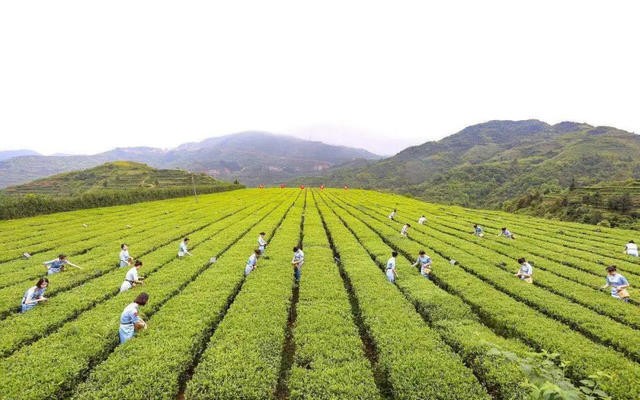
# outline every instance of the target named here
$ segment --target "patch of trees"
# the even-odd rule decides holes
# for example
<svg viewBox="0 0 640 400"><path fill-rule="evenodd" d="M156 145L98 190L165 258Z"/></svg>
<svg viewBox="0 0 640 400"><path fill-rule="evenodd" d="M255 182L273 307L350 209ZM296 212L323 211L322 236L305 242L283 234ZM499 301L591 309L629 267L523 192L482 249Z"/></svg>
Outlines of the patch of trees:
<svg viewBox="0 0 640 400"><path fill-rule="evenodd" d="M46 195L29 194L21 197L0 196L0 219L13 219L73 210L119 205L172 198L192 196L194 190L192 186L187 187L157 188L138 190L105 190L98 192L88 193L72 197L54 197ZM244 188L243 185L236 184L230 185L206 186L199 186L195 189L200 194L216 193Z"/></svg>

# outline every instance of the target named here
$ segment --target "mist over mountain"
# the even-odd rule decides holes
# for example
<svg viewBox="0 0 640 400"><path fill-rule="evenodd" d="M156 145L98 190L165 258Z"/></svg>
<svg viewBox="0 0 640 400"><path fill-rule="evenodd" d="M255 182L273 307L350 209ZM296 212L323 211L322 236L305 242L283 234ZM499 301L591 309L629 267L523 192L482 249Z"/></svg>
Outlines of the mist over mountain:
<svg viewBox="0 0 640 400"><path fill-rule="evenodd" d="M121 160L145 163L156 168L179 168L199 172L203 172L220 179L230 181L237 179L247 185L279 183L301 175L315 175L333 166L359 159L377 159L381 157L365 150L327 144L263 132L243 132L230 135L208 139L195 143L186 143L170 150L166 150L150 147L117 148L109 151L93 155L48 156L36 155L16 156L0 161L0 188L20 184L59 173L91 168L104 163Z"/></svg>
<svg viewBox="0 0 640 400"><path fill-rule="evenodd" d="M19 149L21 150L16 150L0 151L0 161L6 160L12 158L21 156L36 155L41 155L37 152L32 150L23 149Z"/></svg>
<svg viewBox="0 0 640 400"><path fill-rule="evenodd" d="M393 155L410 146L420 143L420 140L413 138L406 138L399 135L385 135L374 132L368 131L336 125L322 124L295 130L291 134L299 138L309 140L318 140L329 144L360 148L364 148L375 153L388 157Z"/></svg>

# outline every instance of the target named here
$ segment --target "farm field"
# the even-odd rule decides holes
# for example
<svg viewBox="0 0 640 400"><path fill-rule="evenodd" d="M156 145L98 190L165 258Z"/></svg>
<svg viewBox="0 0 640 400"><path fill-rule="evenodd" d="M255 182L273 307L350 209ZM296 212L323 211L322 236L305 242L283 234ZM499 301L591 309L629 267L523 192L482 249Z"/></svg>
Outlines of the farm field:
<svg viewBox="0 0 640 400"><path fill-rule="evenodd" d="M318 189L247 189L215 194L122 206L85 210L0 222L0 399L529 399L555 388L569 398L640 399L640 292L633 286L640 283L640 259L622 253L625 242L640 239L634 231L546 220L504 213L427 203L392 194L358 190ZM23 293L46 273L42 264L61 253L82 267L49 276L48 301L21 315L19 306ZM122 346L118 340L119 316L124 308L142 291L150 294L149 302L139 310L148 327ZM120 243L128 243L131 255L145 262L140 271L146 283L119 294L126 269L117 267ZM606 266L613 264L631 282L631 302L624 303L602 290ZM245 277L244 266L263 230L270 245L252 273ZM306 256L300 283L294 282L291 263L293 246L302 244ZM432 280L424 278L412 265L421 249L433 260ZM520 256L526 258L534 267L533 285L514 278ZM387 282L384 269L392 251L397 251L397 282ZM177 259L178 244L188 235L193 256ZM515 241L496 236L504 225L516 235ZM474 222L485 228L482 239L471 234ZM402 225L410 222L408 238L400 235ZM416 223L421 214L428 218L424 226ZM392 209L398 209L394 221L387 218Z"/></svg>

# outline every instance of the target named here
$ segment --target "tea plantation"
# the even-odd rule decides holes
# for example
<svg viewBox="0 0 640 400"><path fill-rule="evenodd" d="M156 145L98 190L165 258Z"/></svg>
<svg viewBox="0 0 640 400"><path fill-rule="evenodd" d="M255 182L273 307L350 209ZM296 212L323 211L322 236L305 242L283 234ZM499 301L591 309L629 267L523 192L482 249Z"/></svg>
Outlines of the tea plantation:
<svg viewBox="0 0 640 400"><path fill-rule="evenodd" d="M0 399L543 399L640 399L640 292L633 287L640 283L640 259L622 253L625 243L637 238L637 232L545 220L503 213L425 203L397 195L348 189L249 189L217 194L71 212L0 222ZM61 253L67 254L70 261L83 267L49 275L48 299L22 315L19 303L25 291L47 272L42 264ZM149 302L139 310L149 327L121 346L118 337L119 318L123 309L141 292L149 293ZM144 284L119 294L127 268L118 268L120 243L128 243L132 256L143 261ZM631 284L631 301L626 303L611 296L604 286L607 265L615 265ZM263 230L269 243L254 272L244 276L245 264ZM294 282L292 270L292 247L302 245L306 257L300 282ZM413 264L422 249L433 261L432 279L424 278ZM520 256L526 258L534 267L533 285L515 277ZM396 252L397 282L388 283L384 269L392 251ZM177 259L178 243L188 235L192 256ZM514 240L497 235L504 226L516 235ZM472 234L474 223L484 227L484 238ZM403 224L410 223L408 238L399 235ZM424 225L416 223L421 214L428 219ZM398 212L393 220L387 217L394 208Z"/></svg>

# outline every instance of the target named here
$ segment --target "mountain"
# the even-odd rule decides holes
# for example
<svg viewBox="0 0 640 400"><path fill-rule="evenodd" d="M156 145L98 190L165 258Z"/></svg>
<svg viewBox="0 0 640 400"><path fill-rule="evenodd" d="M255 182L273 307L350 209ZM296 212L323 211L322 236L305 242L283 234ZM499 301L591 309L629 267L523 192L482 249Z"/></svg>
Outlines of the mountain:
<svg viewBox="0 0 640 400"><path fill-rule="evenodd" d="M52 156L42 156L32 155L16 157L0 162L0 188L19 184L55 174L94 167L103 163L121 160L141 162L156 168L181 168L205 173L223 180L238 180L247 185L278 183L302 175L315 175L328 168L360 158L369 159L379 159L380 157L364 150L332 145L262 132L245 132L216 138L207 139L197 143L187 143L170 150L165 150L148 147L120 148L94 155Z"/></svg>
<svg viewBox="0 0 640 400"><path fill-rule="evenodd" d="M345 184L355 187L387 189L422 198L430 201L488 208L500 208L507 202L534 190L544 193L558 193L570 187L589 186L605 182L640 179L640 136L616 128L603 126L595 127L584 123L566 122L552 125L536 120L519 121L492 121L468 127L439 141L426 143L405 149L393 157L355 167L336 168L322 178L299 179L294 182L340 186Z"/></svg>
<svg viewBox="0 0 640 400"><path fill-rule="evenodd" d="M114 191L125 190L163 189L192 187L193 183L197 186L218 186L227 183L220 182L205 174L192 174L186 171L165 169L154 169L145 164L127 161L109 162L90 169L64 173L36 180L30 183L9 187L2 190L3 194L11 196L30 194L34 194L54 196L79 196L84 194L102 192L106 190Z"/></svg>
<svg viewBox="0 0 640 400"><path fill-rule="evenodd" d="M213 176L228 180L238 179L243 183L252 185L260 183L277 183L305 174L317 174L335 165L361 158L371 159L379 157L365 150L325 144L321 142L304 140L287 136L277 135L261 132L246 132L217 138L212 138L196 143L187 143L178 147L164 158L164 165L171 167L190 165L191 169L205 172Z"/></svg>
<svg viewBox="0 0 640 400"><path fill-rule="evenodd" d="M15 157L33 155L40 155L40 154L34 151L25 149L22 149L18 150L0 151L0 161L10 159Z"/></svg>

